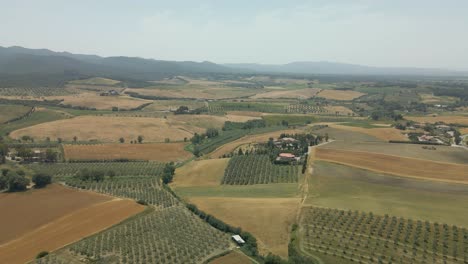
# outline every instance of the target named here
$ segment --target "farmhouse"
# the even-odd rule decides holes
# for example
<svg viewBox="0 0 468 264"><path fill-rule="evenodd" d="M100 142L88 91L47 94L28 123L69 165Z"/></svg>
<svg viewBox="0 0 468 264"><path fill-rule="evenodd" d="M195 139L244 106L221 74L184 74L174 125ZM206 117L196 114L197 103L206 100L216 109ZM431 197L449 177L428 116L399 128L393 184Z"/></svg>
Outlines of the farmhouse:
<svg viewBox="0 0 468 264"><path fill-rule="evenodd" d="M238 245L242 245L246 243L245 242L240 235L233 235L232 238Z"/></svg>
<svg viewBox="0 0 468 264"><path fill-rule="evenodd" d="M293 154L289 153L280 153L277 158L276 160L279 161L284 162L288 162L295 161L299 159L299 157L297 157Z"/></svg>
<svg viewBox="0 0 468 264"><path fill-rule="evenodd" d="M293 146L293 143L296 143L297 141L296 139L288 137L283 137L285 138L281 138L274 142L274 143L276 147L289 146Z"/></svg>
<svg viewBox="0 0 468 264"><path fill-rule="evenodd" d="M109 91L100 93L100 96L116 96L120 94L115 90L111 90Z"/></svg>

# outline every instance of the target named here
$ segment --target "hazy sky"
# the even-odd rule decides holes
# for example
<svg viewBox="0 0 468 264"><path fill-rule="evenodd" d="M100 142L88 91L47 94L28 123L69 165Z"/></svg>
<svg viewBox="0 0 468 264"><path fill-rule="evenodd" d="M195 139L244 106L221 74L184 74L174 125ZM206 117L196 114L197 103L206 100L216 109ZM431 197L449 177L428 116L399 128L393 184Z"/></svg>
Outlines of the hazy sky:
<svg viewBox="0 0 468 264"><path fill-rule="evenodd" d="M165 1L149 0L145 1L93 0L68 1L64 0L0 0L0 46L18 45L30 48L48 48L53 50L106 56L121 55L170 60L207 60L220 63L233 62L283 63L294 61L333 61L378 66L407 66L461 69L468 70L468 0L330 0L324 1L262 0Z"/></svg>

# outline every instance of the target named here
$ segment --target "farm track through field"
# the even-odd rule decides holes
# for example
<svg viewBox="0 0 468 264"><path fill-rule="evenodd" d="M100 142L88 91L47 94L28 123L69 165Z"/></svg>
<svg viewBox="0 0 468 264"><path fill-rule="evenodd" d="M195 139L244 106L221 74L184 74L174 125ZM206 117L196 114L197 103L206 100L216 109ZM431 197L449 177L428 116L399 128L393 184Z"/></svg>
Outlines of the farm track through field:
<svg viewBox="0 0 468 264"><path fill-rule="evenodd" d="M304 176L303 182L299 185L299 190L301 194L301 200L300 209L297 211L296 220L298 223L300 218L301 212L303 207L306 207L305 203L308 197L309 193L309 182L310 178L313 174L314 170L313 166L316 158L315 156L316 148L333 142L333 140L329 140L331 141L325 142L315 146L309 147L308 156L308 167Z"/></svg>

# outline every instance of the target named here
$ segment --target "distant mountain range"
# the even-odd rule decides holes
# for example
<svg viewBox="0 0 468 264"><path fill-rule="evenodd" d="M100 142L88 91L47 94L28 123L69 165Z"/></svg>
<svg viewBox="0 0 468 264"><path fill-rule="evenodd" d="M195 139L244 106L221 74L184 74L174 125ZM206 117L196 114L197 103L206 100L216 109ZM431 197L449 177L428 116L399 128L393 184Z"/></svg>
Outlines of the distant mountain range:
<svg viewBox="0 0 468 264"><path fill-rule="evenodd" d="M322 61L318 62L310 62L307 61L303 62L294 62L280 65L254 64L243 63L239 64L224 64L224 66L238 69L251 70L256 72L273 73L283 73L306 74L323 74L346 75L404 75L425 76L429 75L440 76L449 76L468 75L468 72L464 72L438 69L424 68L374 67L351 64L331 62Z"/></svg>
<svg viewBox="0 0 468 264"><path fill-rule="evenodd" d="M327 62L297 62L281 65L243 64L217 64L210 62L170 61L147 59L132 57L103 57L92 55L73 54L68 52L56 52L45 49L29 49L15 46L6 48L0 46L0 86L33 85L54 85L73 79L89 76L96 76L112 78L121 80L126 79L143 81L156 80L177 75L192 74L223 73L279 73L302 74L367 75L433 75L437 76L468 75L468 73L436 69L400 68L386 68Z"/></svg>
<svg viewBox="0 0 468 264"><path fill-rule="evenodd" d="M232 72L230 68L210 62L182 62L147 59L132 57L102 57L94 55L86 55L74 54L66 52L56 52L45 49L28 49L20 47L12 47L6 48L0 47L0 73L9 74L55 74L67 72L72 72L85 75L102 75L112 77L133 78L147 80L153 80L166 75L189 73L226 72Z"/></svg>

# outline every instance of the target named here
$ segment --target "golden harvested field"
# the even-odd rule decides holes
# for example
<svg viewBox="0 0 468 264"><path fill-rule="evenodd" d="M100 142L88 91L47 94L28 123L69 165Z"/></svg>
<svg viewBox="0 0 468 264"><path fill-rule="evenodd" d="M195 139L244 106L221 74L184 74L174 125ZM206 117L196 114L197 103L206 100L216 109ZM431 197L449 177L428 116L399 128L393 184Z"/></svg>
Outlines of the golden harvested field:
<svg viewBox="0 0 468 264"><path fill-rule="evenodd" d="M420 117L412 116L405 116L405 119L408 119L417 122L424 123L428 123L443 122L449 124L453 123L465 125L468 125L468 115L464 116L458 115L460 116L448 116L442 115L438 116L434 116L430 115L432 116L418 116Z"/></svg>
<svg viewBox="0 0 468 264"><path fill-rule="evenodd" d="M205 115L178 115L168 116L168 120L174 125L186 125L198 127L203 128L222 128L226 121L237 122L245 122L249 120L256 119L261 119L258 117L254 117L238 115L228 114L223 116Z"/></svg>
<svg viewBox="0 0 468 264"><path fill-rule="evenodd" d="M190 108L188 109L193 109L200 108L206 106L206 103L202 101L190 100L154 100L152 104L144 108L145 111L174 111L180 107L181 106L186 106Z"/></svg>
<svg viewBox="0 0 468 264"><path fill-rule="evenodd" d="M120 83L120 81L115 80L106 78L98 77L94 77L92 78L85 79L79 80L74 80L69 82L70 84L74 84L93 85L114 85L118 83Z"/></svg>
<svg viewBox="0 0 468 264"><path fill-rule="evenodd" d="M139 160L160 161L162 162L186 160L193 155L189 152L185 151L184 148L186 143L157 143L135 144L122 144L115 143L111 144L85 145L63 145L65 159L70 160L109 160L122 159Z"/></svg>
<svg viewBox="0 0 468 264"><path fill-rule="evenodd" d="M401 130L399 130L395 128L384 127L380 128L366 128L350 126L336 124L332 124L328 123L329 127L340 129L342 130L356 132L366 134L377 138L383 140L387 141L390 140L409 140L406 136L402 134Z"/></svg>
<svg viewBox="0 0 468 264"><path fill-rule="evenodd" d="M243 116L252 117L256 117L260 118L265 114L261 112L245 111L228 111L227 114L230 115Z"/></svg>
<svg viewBox="0 0 468 264"><path fill-rule="evenodd" d="M423 103L428 103L426 104L433 103L453 103L457 101L458 100L456 97L446 96L436 96L432 94L420 94L421 99Z"/></svg>
<svg viewBox="0 0 468 264"><path fill-rule="evenodd" d="M463 135L468 134L468 128L461 128L460 131L461 134Z"/></svg>
<svg viewBox="0 0 468 264"><path fill-rule="evenodd" d="M255 94L255 92L248 90L250 89L230 87L226 88L220 87L214 87L199 85L191 86L193 85L183 85L181 86L176 86L168 88L155 87L139 88L131 88L125 90L128 92L134 92L142 95L162 97L175 98L186 98L209 99L214 99L235 98L242 97L251 96Z"/></svg>
<svg viewBox="0 0 468 264"><path fill-rule="evenodd" d="M92 93L82 93L73 95L63 96L51 96L46 98L49 100L65 100L60 104L86 107L91 108L95 108L99 110L110 110L114 107L118 107L120 109L131 109L136 108L141 105L151 102L151 101L129 97L130 96L101 96L94 92Z"/></svg>
<svg viewBox="0 0 468 264"><path fill-rule="evenodd" d="M216 197L191 197L188 202L195 204L202 210L214 216L231 225L241 227L242 229L251 233L257 238L260 252L263 254L270 252L284 257L288 257L288 248L290 229L295 220L297 212L300 206L300 198L238 198Z"/></svg>
<svg viewBox="0 0 468 264"><path fill-rule="evenodd" d="M360 92L349 90L332 90L324 89L317 94L317 97L320 97L333 100L352 100L359 97L360 97L366 94Z"/></svg>
<svg viewBox="0 0 468 264"><path fill-rule="evenodd" d="M2 209L2 216L0 220L0 242L0 263L24 263L31 260L41 251L52 251L91 235L120 222L133 215L142 211L144 207L131 200L114 199L110 197L90 192L79 191L56 185L52 185L42 189L29 191L24 193L0 194L0 205Z"/></svg>
<svg viewBox="0 0 468 264"><path fill-rule="evenodd" d="M321 89L311 88L305 88L307 89L287 90L277 90L264 93L257 94L251 97L251 98L256 99L273 99L286 98L295 99L299 98L302 99L306 99L314 97L320 90Z"/></svg>
<svg viewBox="0 0 468 264"><path fill-rule="evenodd" d="M143 136L145 142L164 142L167 137L172 141L179 140L183 140L185 137L190 138L196 132L204 132L204 129L194 127L182 124L178 125L171 125L168 120L161 118L150 118L120 117L86 116L79 116L74 118L44 123L14 131L9 135L13 138L19 138L24 135L32 136L36 139L44 140L48 137L53 140L60 138L66 141L72 141L74 136L78 137L78 141L83 141L96 140L104 142L117 142L121 136L128 142L132 140L136 140L139 135Z"/></svg>
<svg viewBox="0 0 468 264"><path fill-rule="evenodd" d="M452 163L445 163L426 160L374 153L321 148L316 149L316 159L352 166L373 171L401 176L430 180L468 184L468 165Z"/></svg>
<svg viewBox="0 0 468 264"><path fill-rule="evenodd" d="M208 262L211 264L245 264L254 263L252 260L245 255L236 251L233 251L228 254L224 256L217 258L212 261Z"/></svg>
<svg viewBox="0 0 468 264"><path fill-rule="evenodd" d="M231 153L233 151L239 146L250 143L257 143L264 142L268 141L270 137L277 138L279 137L281 133L288 133L290 134L303 132L303 130L295 129L289 129L287 130L283 130L272 132L265 133L261 134L251 135L245 136L239 139L226 144L220 147L209 154L209 157L216 158L220 157L225 154Z"/></svg>
<svg viewBox="0 0 468 264"><path fill-rule="evenodd" d="M338 115L352 115L354 112L350 109L346 107L342 106L326 106L324 107L328 113L334 114L338 112Z"/></svg>
<svg viewBox="0 0 468 264"><path fill-rule="evenodd" d="M175 175L171 186L176 188L179 187L207 186L219 186L225 170L230 159L210 159L208 160L192 161L182 167L176 169Z"/></svg>

